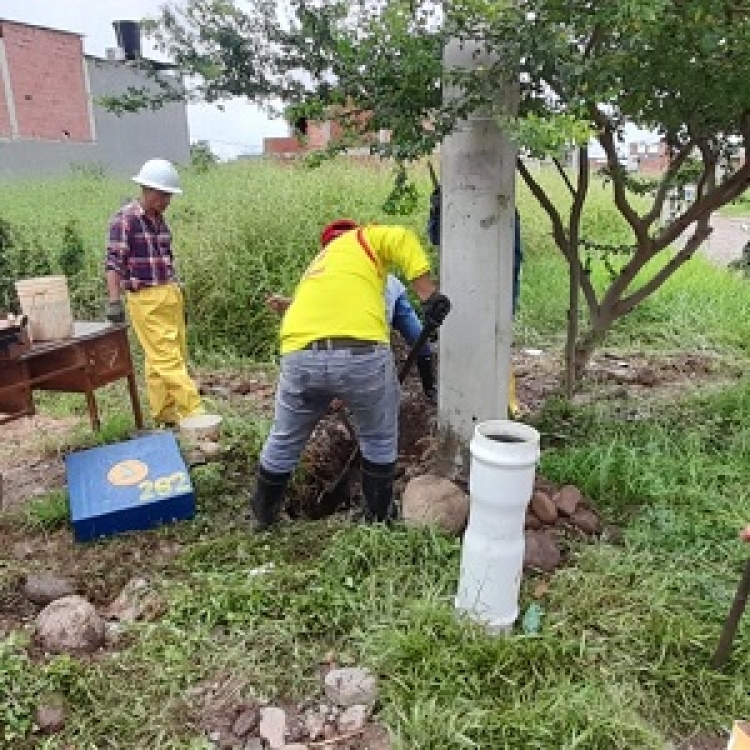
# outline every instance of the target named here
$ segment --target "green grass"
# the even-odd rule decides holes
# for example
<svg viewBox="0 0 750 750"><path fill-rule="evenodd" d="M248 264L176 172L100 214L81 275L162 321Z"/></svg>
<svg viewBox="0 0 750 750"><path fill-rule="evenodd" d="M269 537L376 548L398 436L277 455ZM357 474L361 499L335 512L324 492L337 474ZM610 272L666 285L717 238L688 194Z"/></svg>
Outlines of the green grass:
<svg viewBox="0 0 750 750"><path fill-rule="evenodd" d="M746 190L735 200L723 207L720 211L721 215L729 217L746 218L750 217L750 192Z"/></svg>
<svg viewBox="0 0 750 750"><path fill-rule="evenodd" d="M38 655L21 635L0 639L0 690L11 697L0 704L0 748L208 748L188 690L202 681L237 676L247 693L285 701L304 700L319 694L319 662L331 651L342 664L365 664L381 676L377 718L389 727L396 750L464 749L653 750L697 731L719 729L750 715L750 630L742 622L727 666L721 673L708 668L747 553L736 536L750 516L750 380L648 405L638 419L629 419L609 401L583 408L551 400L535 421L543 437L541 472L554 481L578 484L623 539L618 543L566 542L567 566L546 578L546 594L535 591L540 577L526 577L520 608L542 607L539 631L494 639L453 612L461 549L458 541L425 531L358 527L339 521L294 523L271 535L248 535L243 517L253 464L269 424L266 418L237 403L225 410L225 460L193 470L199 513L193 522L76 548L59 528L66 515L64 493L43 496L0 526L9 539L57 540L99 602L109 601L129 575L147 575L169 603L164 617L130 627L124 646L102 658L80 660ZM384 221L380 206L389 189L389 173L331 165L316 173L262 163L233 165L185 178L186 196L174 205L172 223L188 286L197 358L202 367L251 372L273 355L275 324L260 308L259 299L270 288L290 289L325 219L341 214ZM696 258L611 332L607 347L655 351L698 350L717 352L742 368L748 362L747 282ZM85 205L81 218L91 269L83 288L97 289L103 226L127 184L79 178L33 186L8 185L7 219L53 244L73 205ZM566 276L542 213L519 188L526 257L516 343L559 348L567 303ZM43 740L29 732L38 695L63 694L70 713L64 733ZM101 394L105 441L121 439L130 422L123 391L114 385ZM624 242L623 231L600 190L585 222L592 241ZM0 555L0 602L28 565L4 549ZM80 399L44 396L39 407L50 415L83 414ZM61 451L92 444L86 424L48 448ZM428 187L423 179L424 212L405 221L422 232ZM157 553L162 545L179 545L177 554L164 563ZM595 263L596 284L606 283L605 269ZM251 365L243 356L254 353L263 361Z"/></svg>

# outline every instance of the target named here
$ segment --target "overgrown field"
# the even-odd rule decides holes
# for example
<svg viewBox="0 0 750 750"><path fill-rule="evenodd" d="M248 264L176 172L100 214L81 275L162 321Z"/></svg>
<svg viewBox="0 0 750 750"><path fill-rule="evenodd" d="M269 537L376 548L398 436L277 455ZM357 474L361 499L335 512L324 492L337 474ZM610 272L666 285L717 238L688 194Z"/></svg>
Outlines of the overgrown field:
<svg viewBox="0 0 750 750"><path fill-rule="evenodd" d="M192 340L197 356L221 353L267 359L275 353L277 318L266 310L262 302L270 290L292 291L302 269L315 253L322 224L341 215L376 222L401 221L424 236L430 186L425 169L413 175L420 195L413 214L391 217L382 210L394 182L391 168L328 164L316 170L257 161L226 165L204 172L187 172L183 177L185 193L173 201L168 217L173 231L181 276L186 286ZM4 184L0 218L8 223L8 248L0 253L0 278L34 274L41 268L59 272L61 255L80 252L83 268L71 281L77 317L102 318L105 301L102 268L108 218L119 205L138 193L134 183L93 174L79 174L63 180ZM698 259L679 273L679 283L671 284L618 326L612 339L623 344L683 347L682 335L691 335L691 345L744 350L750 338L750 321L743 313L742 280L733 280ZM539 343L561 333L565 321L567 274L551 239L546 216L521 184L517 198L522 217L525 258L521 308L516 329L519 344ZM595 243L629 245L632 240L619 214L613 209L607 187L595 181L584 222L584 237ZM568 196L552 171L539 177L563 209ZM593 272L604 284L608 280L604 264L594 259ZM663 326L667 318L675 320L675 325ZM9 268L3 271L2 254Z"/></svg>
<svg viewBox="0 0 750 750"><path fill-rule="evenodd" d="M255 537L247 533L244 517L248 479L266 424L250 410L227 413L228 460L194 470L199 512L194 522L78 547L70 541L64 495L56 492L0 519L0 611L12 603L19 579L33 564L10 553L21 539L60 552L93 602L104 604L131 575L148 575L169 604L163 618L133 626L122 647L99 658L83 660L38 655L21 632L0 641L0 746L17 749L210 748L187 697L189 687L230 674L242 677L248 689L275 700L302 701L318 691L318 664L333 652L339 662L369 666L382 678L377 718L389 727L396 750L480 749L485 750L654 750L750 716L750 627L741 623L729 665L720 673L708 667L747 555L736 534L750 518L750 379L679 395L626 418L608 402L582 407L551 401L533 420L544 436L541 472L554 482L578 484L617 532L596 543L566 542L567 566L552 575L527 575L520 607L541 607L541 626L494 639L454 615L460 543L430 532L359 527L338 520L293 523L274 536ZM314 251L320 225L339 214L375 221L394 220L381 210L391 184L390 171L334 164L315 171L247 162L185 176L185 196L174 202L170 218L188 294L193 341L203 366L248 368L247 354L264 362L274 355L276 323L262 308L262 296L271 289L291 290L300 270ZM706 350L743 369L748 360L750 292L747 282L697 258L616 329L607 343L612 351ZM108 214L132 188L128 183L82 176L58 182L3 186L2 216L14 230L13 263L20 247L44 255L55 269L65 227L73 219L85 251L84 269L74 283L78 314L102 315L101 257ZM526 257L516 343L555 349L565 329L566 277L540 210L519 190ZM29 733L33 712L41 694L63 693L71 711L65 731L47 739ZM589 239L616 244L630 241L599 185L585 225ZM421 174L419 212L398 218L423 233L429 182ZM64 400L43 403L50 414L69 407ZM270 562L275 566L262 576L249 572ZM607 271L597 262L594 270L603 284Z"/></svg>

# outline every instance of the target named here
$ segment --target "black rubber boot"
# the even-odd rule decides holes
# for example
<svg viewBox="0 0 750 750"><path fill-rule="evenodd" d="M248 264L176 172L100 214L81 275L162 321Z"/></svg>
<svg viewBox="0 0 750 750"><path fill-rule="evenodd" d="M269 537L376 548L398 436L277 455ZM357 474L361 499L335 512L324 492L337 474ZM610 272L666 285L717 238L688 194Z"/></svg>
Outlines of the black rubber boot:
<svg viewBox="0 0 750 750"><path fill-rule="evenodd" d="M433 365L432 356L428 354L419 356L416 361L417 369L421 380L424 393L427 399L432 403L437 402L437 392Z"/></svg>
<svg viewBox="0 0 750 750"><path fill-rule="evenodd" d="M282 508L284 495L291 473L273 473L259 465L256 477L256 489L250 500L250 508L257 522L254 531L259 532L265 531L278 523L280 514Z"/></svg>
<svg viewBox="0 0 750 750"><path fill-rule="evenodd" d="M362 478L361 482L364 501L364 513L365 521L369 523L376 522L389 522L395 519L395 508L393 500L393 486L395 475L396 463L379 464L371 462L363 458L361 464Z"/></svg>

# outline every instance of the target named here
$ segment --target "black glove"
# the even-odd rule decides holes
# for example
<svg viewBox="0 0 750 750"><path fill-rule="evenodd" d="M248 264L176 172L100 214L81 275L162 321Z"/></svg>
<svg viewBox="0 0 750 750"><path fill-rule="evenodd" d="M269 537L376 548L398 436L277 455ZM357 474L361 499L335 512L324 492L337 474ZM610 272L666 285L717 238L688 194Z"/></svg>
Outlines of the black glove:
<svg viewBox="0 0 750 750"><path fill-rule="evenodd" d="M427 300L422 303L422 308L426 324L436 328L442 325L451 308L451 304L447 296L438 291L434 291Z"/></svg>
<svg viewBox="0 0 750 750"><path fill-rule="evenodd" d="M110 301L107 306L106 319L113 323L125 323L125 312L122 300L117 300L115 301Z"/></svg>

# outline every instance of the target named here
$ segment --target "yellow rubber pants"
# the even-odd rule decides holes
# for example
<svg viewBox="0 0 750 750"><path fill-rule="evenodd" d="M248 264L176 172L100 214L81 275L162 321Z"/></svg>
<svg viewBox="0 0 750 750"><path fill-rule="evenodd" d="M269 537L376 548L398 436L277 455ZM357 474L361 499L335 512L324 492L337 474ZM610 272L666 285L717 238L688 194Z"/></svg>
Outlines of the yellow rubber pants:
<svg viewBox="0 0 750 750"><path fill-rule="evenodd" d="M522 410L517 396L516 383L516 378L511 366L509 381L508 411L511 419L516 419L520 418Z"/></svg>
<svg viewBox="0 0 750 750"><path fill-rule="evenodd" d="M148 288L128 294L126 300L131 323L145 353L145 380L152 418L158 423L176 423L182 418L204 412L196 385L187 372L187 346L183 295L177 284L166 284Z"/></svg>

